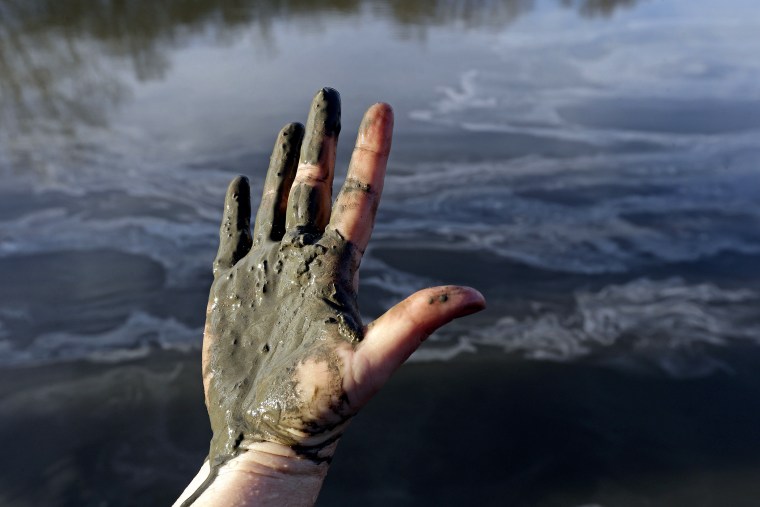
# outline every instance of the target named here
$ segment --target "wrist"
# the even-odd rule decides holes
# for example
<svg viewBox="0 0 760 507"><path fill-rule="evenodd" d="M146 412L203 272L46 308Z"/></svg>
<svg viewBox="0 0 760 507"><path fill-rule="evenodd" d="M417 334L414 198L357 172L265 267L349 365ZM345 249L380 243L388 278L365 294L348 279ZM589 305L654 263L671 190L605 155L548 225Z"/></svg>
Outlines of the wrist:
<svg viewBox="0 0 760 507"><path fill-rule="evenodd" d="M268 442L244 443L240 447L246 450L222 465L208 488L192 503L192 507L201 507L221 505L303 507L314 505L329 467L329 461L316 462L307 458L300 456L289 446ZM192 486L203 481L212 472L207 461L198 476L178 501L178 505L193 493ZM333 443L328 450L331 456L337 443Z"/></svg>
<svg viewBox="0 0 760 507"><path fill-rule="evenodd" d="M324 479L337 443L333 443L320 451L320 456L324 456L324 458L316 460L300 455L296 450L289 446L282 444L270 442L243 442L240 448L245 450L220 468L220 472L225 468L243 473L288 479L302 479L318 477Z"/></svg>

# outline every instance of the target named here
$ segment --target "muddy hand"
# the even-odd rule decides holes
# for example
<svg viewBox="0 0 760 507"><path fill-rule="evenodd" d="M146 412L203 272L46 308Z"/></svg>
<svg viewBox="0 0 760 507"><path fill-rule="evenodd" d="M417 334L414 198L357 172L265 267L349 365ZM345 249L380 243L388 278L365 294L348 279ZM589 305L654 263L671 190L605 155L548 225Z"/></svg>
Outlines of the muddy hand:
<svg viewBox="0 0 760 507"><path fill-rule="evenodd" d="M340 127L340 96L334 89L324 88L314 97L305 129L300 124L290 124L280 132L274 148L254 229L250 231L250 193L247 178L237 177L228 187L205 329L203 353L203 381L213 434L208 462L213 470L260 441L286 445L302 458L318 463L328 461L348 422L431 332L454 318L483 309L484 298L474 289L450 286L431 288L418 292L397 305L367 327L363 327L356 301L357 271L371 233L381 192L392 137L393 111L387 104L376 104L367 111L361 125L344 186L332 205L332 189L336 148Z"/></svg>

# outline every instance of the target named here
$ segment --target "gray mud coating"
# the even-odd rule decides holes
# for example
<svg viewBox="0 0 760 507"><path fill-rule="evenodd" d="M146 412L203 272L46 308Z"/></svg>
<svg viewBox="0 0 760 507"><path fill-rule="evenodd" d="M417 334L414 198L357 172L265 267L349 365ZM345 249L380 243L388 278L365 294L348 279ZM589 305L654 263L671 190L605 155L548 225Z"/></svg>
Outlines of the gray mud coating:
<svg viewBox="0 0 760 507"><path fill-rule="evenodd" d="M286 228L300 228L305 232L321 232L328 223L330 216L330 206L332 199L332 169L334 165L336 145L341 128L341 106L339 93L331 88L322 88L313 98L308 117L301 150L299 164L314 165L321 167L321 175L312 179L295 183L292 188L289 201Z"/></svg>
<svg viewBox="0 0 760 507"><path fill-rule="evenodd" d="M437 302L444 303L448 301L449 297L448 293L444 293L437 296L429 298L428 303L431 305Z"/></svg>
<svg viewBox="0 0 760 507"><path fill-rule="evenodd" d="M276 241L282 239L285 229L285 219L287 196L290 191L297 168L300 149L304 133L304 127L299 123L290 123L281 130L275 142L264 186L264 194L257 214L253 237L253 245L259 245L262 240L267 238Z"/></svg>
<svg viewBox="0 0 760 507"><path fill-rule="evenodd" d="M345 194L355 193L356 192L370 194L374 194L374 191L369 183L365 183L358 179L353 177L347 177L347 178L341 191Z"/></svg>
<svg viewBox="0 0 760 507"><path fill-rule="evenodd" d="M248 179L243 176L237 176L230 184L226 193L224 214L220 232L220 247L213 265L214 274L221 270L230 268L233 264L246 255L252 244L250 228L250 217L251 213L250 200L250 190Z"/></svg>
<svg viewBox="0 0 760 507"><path fill-rule="evenodd" d="M329 193L313 186L303 183L298 183L293 186L290 197L291 205L291 211L288 217L288 223L308 233L318 233L324 229L329 220L330 211L325 203L330 202L331 198Z"/></svg>
<svg viewBox="0 0 760 507"><path fill-rule="evenodd" d="M281 242L264 241L230 269L218 270L211 289L207 316L206 339L210 340L203 374L207 385L207 406L213 433L209 455L211 472L206 482L182 505L190 505L214 479L219 467L242 451L241 444L265 441L288 445L300 455L316 462L328 461L331 457L322 451L339 438L346 423L355 413L343 391L342 382L343 365L336 349L340 347L354 347L362 339L362 326L352 282L359 263L358 250L335 230L329 229L322 235L287 233ZM305 397L297 376L297 368L307 362L319 363L329 372L328 388Z"/></svg>
<svg viewBox="0 0 760 507"><path fill-rule="evenodd" d="M341 106L339 93L334 89L325 87L316 94L312 102L307 122L307 129L301 152L301 162L307 164L318 164L326 156L327 138L338 138L341 128Z"/></svg>

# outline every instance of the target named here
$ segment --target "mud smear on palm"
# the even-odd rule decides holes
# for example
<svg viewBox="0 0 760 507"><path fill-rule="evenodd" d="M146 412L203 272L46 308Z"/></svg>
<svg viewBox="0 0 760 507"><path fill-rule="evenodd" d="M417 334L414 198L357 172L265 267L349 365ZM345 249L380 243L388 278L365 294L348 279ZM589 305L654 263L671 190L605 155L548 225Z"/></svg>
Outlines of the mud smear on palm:
<svg viewBox="0 0 760 507"><path fill-rule="evenodd" d="M183 505L190 505L213 480L220 466L244 451L246 444L265 441L291 446L300 455L317 463L329 461L331 452L325 449L338 439L346 423L355 412L342 390L342 362L336 349L355 346L362 338L362 324L351 281L358 265L356 248L332 229L323 235L297 234L287 235L282 242L268 242L250 253L230 269L219 270L210 294L206 330L208 343L204 373L207 395L207 406L213 432L209 455L211 471L204 485ZM303 371L318 370L329 377L329 389L314 390L303 382Z"/></svg>

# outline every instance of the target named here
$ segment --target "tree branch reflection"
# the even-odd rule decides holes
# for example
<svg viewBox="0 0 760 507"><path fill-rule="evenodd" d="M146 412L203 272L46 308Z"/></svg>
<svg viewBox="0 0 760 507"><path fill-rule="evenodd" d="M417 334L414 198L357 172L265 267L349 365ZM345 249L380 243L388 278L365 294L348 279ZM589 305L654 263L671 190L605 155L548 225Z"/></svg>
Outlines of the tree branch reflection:
<svg viewBox="0 0 760 507"><path fill-rule="evenodd" d="M535 0L391 0L386 3L364 0L286 0L277 2L260 0L162 0L107 0L96 2L84 0L0 0L0 121L3 127L1 136L9 138L18 133L53 130L59 133L73 133L78 125L105 126L110 112L130 96L129 75L140 81L163 78L170 65L171 50L188 44L191 38L207 37L219 44L229 43L242 33L253 30L265 41L275 20L305 21L318 26L318 19L333 16L357 16L365 12L388 19L404 30L424 30L432 26L455 24L469 29L502 28L534 8ZM621 6L631 6L639 0L557 0L563 7L575 9L581 16L608 16Z"/></svg>

